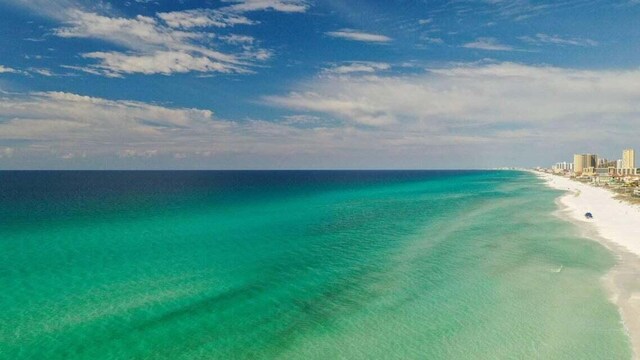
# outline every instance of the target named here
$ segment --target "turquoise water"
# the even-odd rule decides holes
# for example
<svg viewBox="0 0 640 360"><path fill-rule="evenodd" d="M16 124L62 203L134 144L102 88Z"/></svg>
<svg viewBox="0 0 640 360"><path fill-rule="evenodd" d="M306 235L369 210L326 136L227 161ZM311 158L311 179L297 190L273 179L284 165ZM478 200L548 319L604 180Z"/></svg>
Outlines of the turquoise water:
<svg viewBox="0 0 640 360"><path fill-rule="evenodd" d="M614 258L599 244L579 238L573 226L553 216L555 192L544 187L533 175L515 172L119 172L97 173L69 172L33 173L0 172L0 358L7 359L369 359L373 358L422 359L630 359L630 347L615 307L608 301L599 279L614 265Z"/></svg>

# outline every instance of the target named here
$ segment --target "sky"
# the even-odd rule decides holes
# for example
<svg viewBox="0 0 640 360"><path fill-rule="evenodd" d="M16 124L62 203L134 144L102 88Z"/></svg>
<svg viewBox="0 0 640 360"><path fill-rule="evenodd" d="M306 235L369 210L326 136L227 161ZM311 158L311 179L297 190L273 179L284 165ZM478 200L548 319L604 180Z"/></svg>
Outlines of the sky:
<svg viewBox="0 0 640 360"><path fill-rule="evenodd" d="M426 0L343 1L335 0L91 0L0 0L0 169L424 169L487 168L507 166L547 166L559 161L571 161L573 153L590 152L611 159L620 158L622 149L640 144L640 0L577 1L481 0L430 1Z"/></svg>

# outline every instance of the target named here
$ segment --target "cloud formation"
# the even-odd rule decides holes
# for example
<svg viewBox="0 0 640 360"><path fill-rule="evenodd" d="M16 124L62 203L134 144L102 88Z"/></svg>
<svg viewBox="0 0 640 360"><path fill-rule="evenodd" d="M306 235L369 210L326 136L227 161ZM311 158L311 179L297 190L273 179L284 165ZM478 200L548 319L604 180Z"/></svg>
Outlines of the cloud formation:
<svg viewBox="0 0 640 360"><path fill-rule="evenodd" d="M118 138L125 142L135 142L146 138L147 140L161 135L165 132L178 132L182 129L195 128L209 124L212 119L212 112L207 110L189 109L180 108L174 109L156 105L132 101L115 101L61 92L43 92L21 95L11 94L0 97L0 116L8 120L0 123L0 137L4 140L37 141L49 141L65 143L101 142L108 143Z"/></svg>
<svg viewBox="0 0 640 360"><path fill-rule="evenodd" d="M92 38L104 40L126 48L128 51L93 52L82 54L83 58L100 60L96 64L82 69L88 72L103 74L109 76L120 76L131 73L154 74L170 74L174 72L188 72L192 71L229 73L234 72L247 72L249 64L248 59L258 59L254 52L244 50L241 54L231 54L212 49L212 35L208 33L182 31L162 25L154 18L139 16L132 18L117 18L76 10L70 10L64 26L57 28L54 33L59 37L76 38Z"/></svg>
<svg viewBox="0 0 640 360"><path fill-rule="evenodd" d="M319 152L327 146L338 146L344 133L348 128L329 128L320 124L292 122L287 119L280 123L257 120L248 120L241 122L216 119L211 110L183 108L172 108L160 105L134 101L105 99L61 92L38 92L23 94L5 94L0 97L0 117L8 120L0 122L0 144L8 142L20 144L19 152L34 159L52 156L69 160L86 157L107 156L118 158L146 158L158 156L169 156L176 159L236 154L259 156L270 156L300 153ZM0 146L0 154L5 158L12 156L18 149Z"/></svg>
<svg viewBox="0 0 640 360"><path fill-rule="evenodd" d="M561 45L566 45L588 47L597 46L598 42L594 40L585 38L574 38L562 37L558 35L550 35L542 33L539 33L534 36L525 36L518 38L521 40L534 45L542 45L546 44Z"/></svg>
<svg viewBox="0 0 640 360"><path fill-rule="evenodd" d="M298 12L305 12L309 7L308 1L300 0L223 0L221 1L234 4L224 9L229 11L244 12L266 10L270 10L293 13Z"/></svg>
<svg viewBox="0 0 640 360"><path fill-rule="evenodd" d="M38 75L47 77L58 76L62 76L59 74L55 74L50 70L45 68L41 68L31 67L24 69L17 69L0 65L0 74L4 73L8 73L17 74L28 76Z"/></svg>
<svg viewBox="0 0 640 360"><path fill-rule="evenodd" d="M225 63L201 54L191 54L187 52L177 51L157 51L150 54L137 55L133 55L116 52L96 52L83 54L84 58L101 60L99 67L105 75L117 77L123 74L131 73L154 74L161 74L168 75L174 73L183 73L195 71L200 72L238 73L247 72L248 70L232 63Z"/></svg>
<svg viewBox="0 0 640 360"><path fill-rule="evenodd" d="M2 65L0 65L0 73L15 73L19 72L18 70L8 67L6 67Z"/></svg>
<svg viewBox="0 0 640 360"><path fill-rule="evenodd" d="M15 149L10 147L3 147L5 148L0 148L0 158L8 158L12 157L15 152Z"/></svg>
<svg viewBox="0 0 640 360"><path fill-rule="evenodd" d="M492 51L509 51L513 50L513 47L500 43L497 39L489 37L481 37L474 41L463 44L462 47L466 48L483 50Z"/></svg>
<svg viewBox="0 0 640 360"><path fill-rule="evenodd" d="M158 13L157 16L165 22L169 26L173 28L181 28L185 29L209 27L220 27L218 28L232 27L238 25L252 25L256 23L242 15L211 9L193 9L191 10Z"/></svg>
<svg viewBox="0 0 640 360"><path fill-rule="evenodd" d="M374 73L379 71L386 70L390 69L392 67L387 63L378 62L358 61L337 65L335 65L324 70L326 73L335 74L363 73Z"/></svg>
<svg viewBox="0 0 640 360"><path fill-rule="evenodd" d="M599 137L618 132L619 126L607 127L607 121L631 124L640 114L640 89L636 85L640 79L640 70L610 71L591 71L542 66L532 66L506 62L504 63L458 65L430 70L421 75L394 76L358 75L320 78L301 85L297 90L286 95L265 97L265 101L271 105L338 118L356 125L400 129L413 132L439 129L444 132L455 130L458 135L475 136L520 136L547 131L558 126L576 126L576 131L567 135L576 136L585 132L587 128L601 130ZM522 133L522 129L537 129L530 132Z"/></svg>
<svg viewBox="0 0 640 360"><path fill-rule="evenodd" d="M507 164L511 161L524 161L510 157L516 147L534 148L553 142L559 151L567 151L586 142L624 145L628 128L632 128L640 114L640 70L608 71L592 71L543 66L504 63L460 64L430 69L421 74L380 76L369 72L349 72L335 76L316 77L300 85L291 93L263 98L266 103L289 110L291 115L270 121L255 119L236 121L215 118L211 110L168 107L135 101L113 100L56 92L0 95L0 117L7 120L0 122L0 148L10 147L13 161L22 156L37 158L54 155L72 161L106 155L124 161L161 157L179 161L193 161L197 164L204 159L230 159L227 167L258 166L277 167L280 161L290 167L303 166L333 167L357 163L363 166L391 167L446 166L442 159L456 167L479 167L474 157L491 160L486 166ZM518 155L539 162L539 155L532 152ZM232 162L238 158L253 159L256 163Z"/></svg>
<svg viewBox="0 0 640 360"><path fill-rule="evenodd" d="M0 116L9 120L0 123L0 145L7 142L21 144L1 152L6 162L12 155L16 165L23 158L43 161L49 168L57 158L66 166L85 159L106 158L112 164L156 158L171 159L171 164L191 160L191 166L202 168L204 164L215 163L217 168L296 167L349 167L355 159L377 153L389 158L379 157L373 166L399 166L397 159L407 159L407 151L415 152L415 148L435 147L453 143L482 143L482 139L446 134L410 133L401 128L369 130L355 127L348 123L299 114L285 117L279 121L247 120L241 122L216 119L210 110L165 107L160 105L133 101L105 99L58 92L4 95L0 97ZM234 159L252 159L253 162L234 162Z"/></svg>
<svg viewBox="0 0 640 360"><path fill-rule="evenodd" d="M291 13L299 13L304 12L309 8L309 4L305 1L299 0L224 0L223 2L233 4L216 9L203 8L161 13L156 15L169 26L175 28L189 29L194 28L215 27L224 28L239 25L253 25L257 23L242 14L246 12L273 10L272 11Z"/></svg>
<svg viewBox="0 0 640 360"><path fill-rule="evenodd" d="M387 43L393 40L389 37L384 35L369 33L364 32L352 29L343 29L336 31L326 32L326 35L333 37L347 40L364 42L377 43Z"/></svg>
<svg viewBox="0 0 640 360"><path fill-rule="evenodd" d="M87 66L66 66L90 73L116 77L134 73L149 74L165 74L193 72L244 73L251 72L255 62L267 61L273 53L269 50L260 48L255 40L251 37L234 34L219 36L222 43L217 42L218 36L204 28L222 28L257 24L243 14L248 12L269 10L290 13L307 11L309 5L305 0L225 0L229 5L214 9L196 9L159 13L154 17L138 15L132 18L108 16L97 12L82 10L76 6L63 10L55 6L57 12L47 11L51 16L61 20L63 25L53 30L56 36L64 38L83 38L98 39L123 47L126 51L98 51L81 54L83 58L95 60L98 62Z"/></svg>
<svg viewBox="0 0 640 360"><path fill-rule="evenodd" d="M570 8L574 9L585 6L589 6L592 2L581 0L559 0L551 2L542 2L527 0L481 0L486 6L482 13L494 13L502 17L511 19L515 21L520 21L545 14L562 9Z"/></svg>

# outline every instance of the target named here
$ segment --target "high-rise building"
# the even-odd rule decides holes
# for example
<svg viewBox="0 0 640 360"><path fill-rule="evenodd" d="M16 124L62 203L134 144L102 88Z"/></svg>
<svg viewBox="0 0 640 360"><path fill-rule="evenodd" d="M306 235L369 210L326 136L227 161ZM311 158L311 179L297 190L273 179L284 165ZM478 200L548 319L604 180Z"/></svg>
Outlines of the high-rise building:
<svg viewBox="0 0 640 360"><path fill-rule="evenodd" d="M553 170L560 171L569 171L573 169L573 163L565 162L557 162L552 168Z"/></svg>
<svg viewBox="0 0 640 360"><path fill-rule="evenodd" d="M574 172L578 173L582 173L584 167L582 155L578 154L574 154Z"/></svg>
<svg viewBox="0 0 640 360"><path fill-rule="evenodd" d="M625 149L624 151L623 149L622 165L622 169L635 169L635 153L634 149Z"/></svg>
<svg viewBox="0 0 640 360"><path fill-rule="evenodd" d="M616 162L616 169L622 169L622 165L623 163L621 159L618 159Z"/></svg>
<svg viewBox="0 0 640 360"><path fill-rule="evenodd" d="M608 163L609 165L609 160L608 160L605 158L598 158L597 161L597 166L598 168L602 168L607 167Z"/></svg>
<svg viewBox="0 0 640 360"><path fill-rule="evenodd" d="M598 163L597 159L597 155L591 154L574 154L574 172L577 174L582 174L583 171L588 168L596 168Z"/></svg>

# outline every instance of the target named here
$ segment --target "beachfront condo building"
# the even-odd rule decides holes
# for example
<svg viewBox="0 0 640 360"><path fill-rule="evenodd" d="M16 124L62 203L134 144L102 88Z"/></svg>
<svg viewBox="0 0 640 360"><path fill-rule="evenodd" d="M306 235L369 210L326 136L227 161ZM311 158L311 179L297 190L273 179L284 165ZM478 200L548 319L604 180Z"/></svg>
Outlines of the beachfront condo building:
<svg viewBox="0 0 640 360"><path fill-rule="evenodd" d="M597 160L597 168L605 167L605 164L609 161L605 158L600 158L600 156Z"/></svg>
<svg viewBox="0 0 640 360"><path fill-rule="evenodd" d="M597 159L597 155L593 154L574 154L574 172L577 174L582 174L585 168L596 168L598 163Z"/></svg>
<svg viewBox="0 0 640 360"><path fill-rule="evenodd" d="M575 164L568 162L557 162L553 167L554 170L570 171L573 170L573 165Z"/></svg>
<svg viewBox="0 0 640 360"><path fill-rule="evenodd" d="M634 149L625 149L624 151L623 149L622 165L622 169L635 169L635 153Z"/></svg>

